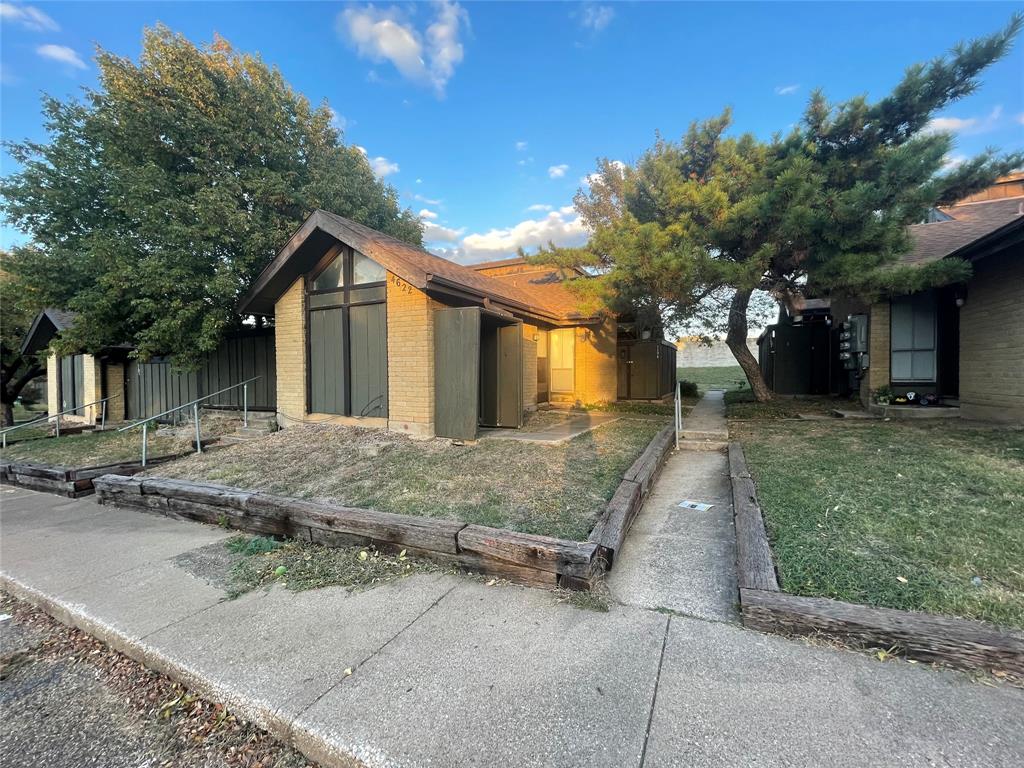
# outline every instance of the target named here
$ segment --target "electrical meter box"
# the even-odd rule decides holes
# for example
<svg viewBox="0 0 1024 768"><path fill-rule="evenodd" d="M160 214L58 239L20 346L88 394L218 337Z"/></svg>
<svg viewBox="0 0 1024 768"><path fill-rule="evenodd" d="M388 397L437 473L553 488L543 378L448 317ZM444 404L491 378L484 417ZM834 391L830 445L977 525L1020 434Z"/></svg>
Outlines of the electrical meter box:
<svg viewBox="0 0 1024 768"><path fill-rule="evenodd" d="M848 316L839 334L839 358L846 370L857 370L867 366L868 338L868 316L863 314Z"/></svg>

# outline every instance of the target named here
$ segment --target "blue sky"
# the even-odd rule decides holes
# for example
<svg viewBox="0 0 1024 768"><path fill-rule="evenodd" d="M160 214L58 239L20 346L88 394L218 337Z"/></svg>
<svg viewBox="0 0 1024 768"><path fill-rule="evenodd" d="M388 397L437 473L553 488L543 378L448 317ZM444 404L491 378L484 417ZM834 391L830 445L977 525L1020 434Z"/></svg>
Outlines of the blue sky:
<svg viewBox="0 0 1024 768"><path fill-rule="evenodd" d="M717 114L726 104L734 107L735 129L766 137L798 120L811 88L821 86L834 101L862 93L879 98L889 90L909 64L939 55L961 39L988 33L1004 25L1021 3L797 4L765 3L333 3L114 3L4 2L0 38L0 132L5 140L43 139L38 94L74 96L95 83L94 46L137 58L143 28L161 21L197 42L209 41L215 32L278 67L293 86L315 102L327 99L347 140L365 148L377 171L399 190L403 203L424 216L430 249L468 262L499 257L552 240L559 244L580 243L586 234L570 207L573 195L600 157L633 161L653 140L655 130L678 137L692 120ZM957 133L953 162L991 145L1007 150L1024 148L1024 43L1021 39L1012 55L988 71L981 90L944 112L941 126ZM3 227L3 246L22 239L16 231ZM5 153L0 158L5 175L15 168Z"/></svg>

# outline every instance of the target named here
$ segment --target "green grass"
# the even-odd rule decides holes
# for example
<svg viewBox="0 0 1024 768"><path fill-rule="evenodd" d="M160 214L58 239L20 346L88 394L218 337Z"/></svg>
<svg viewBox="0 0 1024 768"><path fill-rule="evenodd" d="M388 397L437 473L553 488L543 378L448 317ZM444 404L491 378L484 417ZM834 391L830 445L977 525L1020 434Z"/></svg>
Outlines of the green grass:
<svg viewBox="0 0 1024 768"><path fill-rule="evenodd" d="M668 420L621 418L561 444L537 444L503 440L486 440L462 446L443 440L418 441L383 431L322 425L290 428L258 440L203 456L193 456L153 469L153 474L214 482L286 495L405 514L452 519L525 532L579 540L585 538L621 480L622 475Z"/></svg>
<svg viewBox="0 0 1024 768"><path fill-rule="evenodd" d="M794 594L829 597L852 602L980 619L1024 629L1024 431L973 429L957 425L821 421L735 424L731 429L743 444L758 491L783 588Z"/></svg>
<svg viewBox="0 0 1024 768"><path fill-rule="evenodd" d="M131 432L121 433L115 431L91 432L27 440L9 445L7 449L0 451L0 457L12 461L18 460L72 467L83 467L141 459L141 432L136 430ZM188 449L189 443L188 438L164 436L150 433L148 453L153 457L182 452Z"/></svg>
<svg viewBox="0 0 1024 768"><path fill-rule="evenodd" d="M232 568L228 578L228 595L233 598L252 590L277 584L294 591L301 591L331 586L340 586L353 590L366 589L400 579L416 573L441 571L440 567L427 561L416 560L407 556L404 550L396 554L384 553L373 547L349 547L335 548L293 540L278 542L271 538L240 535L225 542L228 551L243 556Z"/></svg>
<svg viewBox="0 0 1024 768"><path fill-rule="evenodd" d="M730 419L742 420L779 419L797 419L802 414L826 415L838 407L847 410L859 410L860 406L858 402L829 397L801 397L797 398L777 396L768 402L761 403L756 400L750 389L743 391L730 391L725 393L726 417Z"/></svg>
<svg viewBox="0 0 1024 768"><path fill-rule="evenodd" d="M702 394L712 389L736 390L749 389L745 375L739 365L734 366L714 367L694 367L677 369L678 379L695 383Z"/></svg>

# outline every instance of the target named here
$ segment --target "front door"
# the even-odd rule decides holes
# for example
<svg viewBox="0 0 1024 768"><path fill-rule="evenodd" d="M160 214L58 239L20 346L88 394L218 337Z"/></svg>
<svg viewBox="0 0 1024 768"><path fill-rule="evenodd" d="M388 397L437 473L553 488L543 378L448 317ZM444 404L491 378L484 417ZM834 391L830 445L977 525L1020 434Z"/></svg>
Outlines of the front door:
<svg viewBox="0 0 1024 768"><path fill-rule="evenodd" d="M630 400L630 347L626 345L619 345L618 350L617 375L617 398L621 400Z"/></svg>

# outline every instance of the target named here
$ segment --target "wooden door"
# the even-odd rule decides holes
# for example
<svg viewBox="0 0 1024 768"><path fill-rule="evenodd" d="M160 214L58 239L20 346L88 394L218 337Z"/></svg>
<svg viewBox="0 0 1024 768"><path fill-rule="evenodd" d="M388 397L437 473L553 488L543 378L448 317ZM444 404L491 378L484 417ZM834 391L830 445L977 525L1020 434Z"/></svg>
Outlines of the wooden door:
<svg viewBox="0 0 1024 768"><path fill-rule="evenodd" d="M344 414L346 402L346 383L345 368L347 355L344 310L340 307L309 312L309 393L310 413Z"/></svg>

